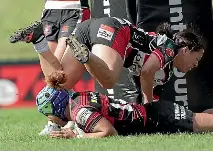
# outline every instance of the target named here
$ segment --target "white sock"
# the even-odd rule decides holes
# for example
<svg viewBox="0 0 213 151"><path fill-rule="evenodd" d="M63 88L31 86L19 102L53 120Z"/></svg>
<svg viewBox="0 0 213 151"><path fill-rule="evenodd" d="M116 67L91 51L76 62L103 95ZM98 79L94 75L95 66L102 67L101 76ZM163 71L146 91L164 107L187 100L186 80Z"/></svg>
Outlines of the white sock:
<svg viewBox="0 0 213 151"><path fill-rule="evenodd" d="M48 43L45 37L46 36L41 36L37 41L37 42L33 44L34 46L35 51L38 53L42 53L50 50L49 49Z"/></svg>

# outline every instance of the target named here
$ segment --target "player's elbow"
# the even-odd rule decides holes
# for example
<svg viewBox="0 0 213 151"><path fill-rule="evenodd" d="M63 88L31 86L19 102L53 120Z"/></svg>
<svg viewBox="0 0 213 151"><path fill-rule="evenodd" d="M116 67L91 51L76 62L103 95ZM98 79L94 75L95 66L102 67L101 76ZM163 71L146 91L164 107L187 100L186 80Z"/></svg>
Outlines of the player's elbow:
<svg viewBox="0 0 213 151"><path fill-rule="evenodd" d="M93 129L93 133L96 133L96 137L102 138L103 137L115 136L119 134L117 132L116 130L112 124L105 118L102 118L96 125Z"/></svg>
<svg viewBox="0 0 213 151"><path fill-rule="evenodd" d="M111 128L107 128L104 130L102 132L103 137L117 136L118 134L116 130L113 128L115 127Z"/></svg>

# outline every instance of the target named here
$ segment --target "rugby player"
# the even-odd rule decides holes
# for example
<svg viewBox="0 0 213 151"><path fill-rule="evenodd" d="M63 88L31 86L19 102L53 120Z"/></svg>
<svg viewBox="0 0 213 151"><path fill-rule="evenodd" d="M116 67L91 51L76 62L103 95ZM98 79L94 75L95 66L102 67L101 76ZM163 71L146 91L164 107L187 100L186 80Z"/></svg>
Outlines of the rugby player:
<svg viewBox="0 0 213 151"><path fill-rule="evenodd" d="M162 100L141 105L134 103L128 103L127 101L119 99L113 99L96 92L78 92L72 93L62 88L55 89L47 86L39 92L36 101L38 106L38 110L52 120L60 125L64 125L63 121L74 121L80 129L86 133L77 134L79 133L73 132L71 128L64 129L60 131L52 131L50 137L63 138L99 138L118 135L132 135L146 133L154 133L158 132L165 133L188 132L206 132L213 131L213 115L206 113L195 113L175 103Z"/></svg>

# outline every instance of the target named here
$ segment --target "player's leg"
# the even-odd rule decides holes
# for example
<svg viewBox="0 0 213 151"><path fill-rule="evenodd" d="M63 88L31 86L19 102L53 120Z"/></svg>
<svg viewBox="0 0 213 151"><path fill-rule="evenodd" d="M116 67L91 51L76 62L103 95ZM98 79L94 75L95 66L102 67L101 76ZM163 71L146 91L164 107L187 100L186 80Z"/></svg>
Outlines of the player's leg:
<svg viewBox="0 0 213 151"><path fill-rule="evenodd" d="M54 54L57 48L58 44L58 37L60 29L60 25L61 11L63 10L53 9L55 10L49 9L45 9L43 12L43 14L41 20L43 27L44 34L48 43L48 44L50 51ZM56 55L55 56L60 60L60 57ZM65 49L64 47L64 49L63 52Z"/></svg>
<svg viewBox="0 0 213 151"><path fill-rule="evenodd" d="M68 70L68 68L63 68L63 69L67 76L67 80L65 85L66 87L71 89L77 83L79 79L79 77L83 77L82 76L85 71L85 67L80 63L71 55L65 55L71 53L65 49L70 47L69 46L67 47L66 43L67 37L68 37L75 32L77 25L83 21L83 16L84 16L82 10L78 9L71 9L69 10L61 10L60 30L59 29L58 40L58 45L56 49L54 54L61 60L62 56L64 61L60 62L65 66L70 66ZM88 19L89 18L84 18L84 19Z"/></svg>
<svg viewBox="0 0 213 151"><path fill-rule="evenodd" d="M43 27L41 22L36 22L30 25L25 28L20 29L13 34L10 38L10 42L13 43L23 41L27 43L33 43L35 51L37 52L40 59L41 63L42 70L45 76L50 75L53 71L61 69L61 66L59 61L58 60L49 49L48 44L43 32ZM43 65L42 62L44 62L48 65Z"/></svg>
<svg viewBox="0 0 213 151"><path fill-rule="evenodd" d="M78 28L75 35L76 38L70 36L67 42L71 49L70 50L75 58L85 66L87 70L91 75L95 77L102 87L107 88L112 88L119 78L123 65L123 60L125 55L125 51L128 43L128 36L129 28L124 28L122 24L117 24L116 25L117 21L111 18L104 18L97 20L93 21L89 27L89 35L87 32L88 27L83 25ZM92 45L93 43L92 48L87 49L84 44L87 42L85 42L84 33ZM101 31L105 32L109 32L109 36L103 36Z"/></svg>
<svg viewBox="0 0 213 151"><path fill-rule="evenodd" d="M80 10L56 10L54 11L58 11L59 15L62 15L56 18L50 14L48 16L48 11L44 11L44 14L42 18L44 24L44 31L46 31L46 35L48 42L49 47L52 53L56 56L58 60L61 60L66 48L66 40L69 35L72 34L76 27L78 23L90 18L90 12L88 15L88 9L85 9L84 13L82 15ZM67 83L68 87L72 89L74 85L78 82L79 78L80 77L81 77L84 71L85 70L83 66L73 58L71 58L68 63L72 64L72 66L71 70L67 71L69 77L69 75L73 78L68 78ZM47 125L41 132L40 134L48 134L53 130L51 125L49 126ZM48 67L49 66L47 61L41 57L40 56L41 65L43 69ZM54 24L51 24L53 20L54 23L55 21L55 27L54 29ZM77 73L73 77L74 74L72 73ZM51 26L49 25L52 25L52 29ZM46 69L44 70L49 70L47 69ZM56 27L58 26L59 28ZM81 70L82 72L79 71Z"/></svg>
<svg viewBox="0 0 213 151"><path fill-rule="evenodd" d="M45 77L52 74L53 72L57 70L62 70L61 65L57 58L55 56L49 49L46 38L44 36L41 23L36 23L20 30L13 35L11 36L10 41L14 43L20 41L24 41L28 43L32 42L34 45L35 50L38 52L41 64L41 67ZM72 88L78 81L81 77L85 70L84 66L80 63L73 57L69 57L65 59L68 61L66 62L66 66L69 66L69 70L66 72L71 76L67 76L67 80L68 79L64 86L66 86L68 88ZM66 54L67 50L65 53Z"/></svg>
<svg viewBox="0 0 213 151"><path fill-rule="evenodd" d="M46 9L48 10L44 10L43 13L41 20L42 20L45 37L47 39L49 48L51 52L50 53L54 54L55 57L60 61L61 58L62 57L57 54L55 54L58 44L58 37L59 29L60 23L59 25L60 17L60 11L62 10L56 10ZM61 127L59 126L60 124L53 122L49 119L48 118L48 122L44 129L38 134L41 135L48 135L53 131L58 129L55 128L59 127L59 131ZM49 70L50 66L48 61L43 56L39 55L40 64L43 71L49 71ZM47 76L47 74L44 75ZM63 50L62 52L64 52ZM51 72L47 72L49 73ZM64 49L65 51L65 48Z"/></svg>
<svg viewBox="0 0 213 151"><path fill-rule="evenodd" d="M208 113L194 113L193 118L193 131L196 132L213 132L213 115Z"/></svg>
<svg viewBox="0 0 213 151"><path fill-rule="evenodd" d="M60 26L61 10L44 9L43 14L41 20L43 27L43 32L48 43L49 48L50 50L59 61L62 58L59 56L55 55L55 52L57 48L58 44L58 35L60 30ZM41 66L44 71L48 71L49 65L46 59L42 56L39 57ZM63 53L65 49L66 48L64 48Z"/></svg>
<svg viewBox="0 0 213 151"><path fill-rule="evenodd" d="M179 105L180 104L170 102L168 101L164 101L160 100L160 101L152 103L152 106L157 113L158 122L161 123L168 123L174 131L175 128L176 132L213 132L213 115L208 113L194 113L183 106Z"/></svg>
<svg viewBox="0 0 213 151"><path fill-rule="evenodd" d="M56 23L60 28L54 33L58 33L57 34L51 33L53 34L47 32L46 36L48 41L49 47L52 53L56 56L58 60L61 60L66 48L66 40L69 35L73 33L78 23L79 23L90 18L90 12L89 8L86 8L82 10L84 11L76 10L57 10L59 11L61 16L58 16ZM85 70L83 66L73 58L68 58L69 62L68 63L72 66L71 70L67 71L69 77L69 75L73 78L68 78L67 83L68 87L72 89L74 85L78 82L79 79L82 75ZM43 23L47 25L43 27L47 29L45 30L48 31L49 26L48 25L48 20L53 20L54 22L54 16L49 16L48 18L48 14L44 12L43 19ZM49 126L47 125L41 132L40 134L49 134L53 130L51 125ZM40 57L41 65L43 69L48 67L48 62ZM54 28L53 27L53 32L54 32ZM58 42L56 44L55 40L56 41ZM75 77L74 75L73 73L75 73ZM44 69L47 70L49 69Z"/></svg>
<svg viewBox="0 0 213 151"><path fill-rule="evenodd" d="M34 48L38 54L39 57L42 70L45 76L50 75L52 72L61 68L60 62L58 60L49 49L48 44L43 32L43 26L41 22L36 22L25 28L21 29L20 29L13 34L10 38L10 42L13 43L15 43L21 41L28 43L33 43L34 47ZM59 126L51 121L48 121L47 125L45 125L45 128L38 134L41 135L46 135L50 134L51 131L56 130L60 130L60 126Z"/></svg>

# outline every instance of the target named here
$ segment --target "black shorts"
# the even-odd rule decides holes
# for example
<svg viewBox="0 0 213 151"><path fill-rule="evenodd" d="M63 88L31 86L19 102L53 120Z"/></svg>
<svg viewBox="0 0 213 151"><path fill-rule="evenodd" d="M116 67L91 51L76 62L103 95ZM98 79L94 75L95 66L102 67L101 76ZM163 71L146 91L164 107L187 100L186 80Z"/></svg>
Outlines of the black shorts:
<svg viewBox="0 0 213 151"><path fill-rule="evenodd" d="M86 8L82 10L74 9L47 9L43 11L43 14L41 20L43 24L44 32L45 35L48 41L58 41L59 38L63 37L67 37L74 33L77 25L85 20L89 19L90 17L90 10L87 8Z"/></svg>
<svg viewBox="0 0 213 151"><path fill-rule="evenodd" d="M148 119L146 127L147 127L147 132L152 133L160 132L161 133L167 133L186 132L193 132L193 112L189 110L183 106L179 105L176 103L165 101L160 100L160 101L147 104L145 106L147 114L147 119Z"/></svg>
<svg viewBox="0 0 213 151"><path fill-rule="evenodd" d="M129 26L125 24L121 24L117 19L113 18L105 17L106 18L94 19L84 22L78 26L78 28L75 33L75 37L79 40L78 41L84 44L85 44L90 50L93 45L98 44L102 44L106 46L108 46L115 50L120 54L122 58L124 58L126 49L128 45L130 38L130 28Z"/></svg>

